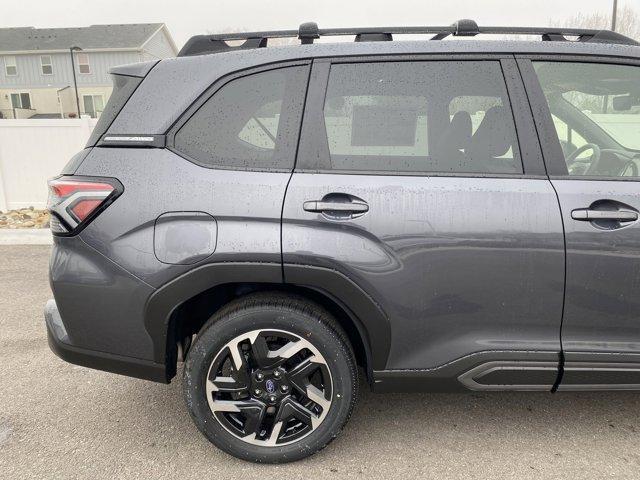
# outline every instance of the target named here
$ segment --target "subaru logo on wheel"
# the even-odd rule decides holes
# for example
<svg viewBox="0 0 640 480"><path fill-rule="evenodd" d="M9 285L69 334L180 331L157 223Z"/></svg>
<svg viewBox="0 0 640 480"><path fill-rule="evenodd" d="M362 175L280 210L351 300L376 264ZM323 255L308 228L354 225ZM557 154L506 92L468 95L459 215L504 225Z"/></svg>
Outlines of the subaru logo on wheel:
<svg viewBox="0 0 640 480"><path fill-rule="evenodd" d="M276 389L275 384L273 380L270 379L266 381L265 386L267 392L271 394L272 393L274 393Z"/></svg>

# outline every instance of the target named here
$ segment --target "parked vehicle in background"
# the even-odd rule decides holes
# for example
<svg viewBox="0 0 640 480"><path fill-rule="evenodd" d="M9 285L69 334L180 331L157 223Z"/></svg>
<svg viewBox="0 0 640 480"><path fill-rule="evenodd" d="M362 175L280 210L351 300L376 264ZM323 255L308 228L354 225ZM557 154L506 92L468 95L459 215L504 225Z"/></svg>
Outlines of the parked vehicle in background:
<svg viewBox="0 0 640 480"><path fill-rule="evenodd" d="M62 358L73 363L160 382L170 382L184 358L184 395L195 424L212 443L237 457L258 462L296 461L321 449L342 431L357 399L357 367L361 367L374 391L573 390L640 388L640 223L640 45L611 31L479 27L470 20L449 27L319 30L315 24L303 24L299 30L193 37L176 59L114 68L115 91L88 144L49 185L54 241L50 274L54 295L45 312L51 348ZM540 34L544 41L437 41L452 37L482 34ZM301 46L265 49L268 37L299 36ZM355 43L312 44L319 36L356 34ZM432 41L393 42L393 33L433 34ZM240 47L228 47L226 40L246 40Z"/></svg>

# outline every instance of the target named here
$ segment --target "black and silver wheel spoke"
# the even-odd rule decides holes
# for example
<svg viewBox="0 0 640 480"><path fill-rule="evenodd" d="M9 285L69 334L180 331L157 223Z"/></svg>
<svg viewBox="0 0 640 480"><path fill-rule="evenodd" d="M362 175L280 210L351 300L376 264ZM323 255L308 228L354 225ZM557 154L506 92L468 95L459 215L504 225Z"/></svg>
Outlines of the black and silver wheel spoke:
<svg viewBox="0 0 640 480"><path fill-rule="evenodd" d="M260 426L264 418L266 407L263 403L253 399L239 401L229 400L215 400L209 402L211 410L214 414L219 413L226 413L231 414L236 413L243 415L244 421L242 430L245 435L256 435L259 431Z"/></svg>
<svg viewBox="0 0 640 480"><path fill-rule="evenodd" d="M312 432L323 421L331 406L332 382L329 369L322 355L309 341L291 333L278 330L257 330L239 336L227 344L213 360L209 370L205 388L210 409L216 419L230 432L248 443L268 446L281 445L296 441Z"/></svg>
<svg viewBox="0 0 640 480"><path fill-rule="evenodd" d="M248 390L248 383L240 381L233 377L227 376L217 376L213 379L207 380L207 389L208 393L213 392L239 393L244 392Z"/></svg>
<svg viewBox="0 0 640 480"><path fill-rule="evenodd" d="M289 371L289 379L293 386L296 388L302 393L306 395L306 390L309 383L309 378L315 371L319 369L322 364L315 362L314 358L311 357L298 364L294 368Z"/></svg>
<svg viewBox="0 0 640 480"><path fill-rule="evenodd" d="M330 385L325 386L324 392L312 384L308 379L317 371L328 372L326 364L323 360L319 361L317 357L313 356L306 359L295 367L289 371L289 380L294 387L302 394L310 400L320 406L324 410L330 405L331 391Z"/></svg>
<svg viewBox="0 0 640 480"><path fill-rule="evenodd" d="M310 410L291 397L288 397L282 401L276 417L276 423L280 422L284 423L292 419L296 419L313 428L315 428L319 418Z"/></svg>
<svg viewBox="0 0 640 480"><path fill-rule="evenodd" d="M241 343L247 340L242 338L238 341L230 342L222 352L224 356L221 360L228 359L229 362L226 374L219 375L219 370L224 366L221 361L214 369L212 364L207 381L207 392L216 392L239 393L248 391L250 382L249 369L245 356L242 350Z"/></svg>
<svg viewBox="0 0 640 480"><path fill-rule="evenodd" d="M326 398L325 393L313 385L309 384L306 389L306 396L313 402L322 408L322 413L325 414L329 407L332 400ZM325 415L321 415L322 418Z"/></svg>
<svg viewBox="0 0 640 480"><path fill-rule="evenodd" d="M265 337L261 335L258 335L251 344L251 352L256 366L263 369L272 368L276 366L280 363L278 358L273 358L269 356L270 353Z"/></svg>

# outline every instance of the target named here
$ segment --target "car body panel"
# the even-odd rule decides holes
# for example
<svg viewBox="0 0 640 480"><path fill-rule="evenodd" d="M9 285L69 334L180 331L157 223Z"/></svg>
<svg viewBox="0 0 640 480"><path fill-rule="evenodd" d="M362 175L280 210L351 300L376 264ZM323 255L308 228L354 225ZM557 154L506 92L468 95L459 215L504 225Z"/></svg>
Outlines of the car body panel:
<svg viewBox="0 0 640 480"><path fill-rule="evenodd" d="M550 179L558 195L566 234L566 292L562 331L563 361L558 390L640 389L639 345L640 335L640 306L638 292L638 260L640 235L636 221L607 230L597 223L573 219L571 211L591 207L602 208L606 202L609 208L621 208L637 211L640 206L639 179L630 177L568 176L564 155L551 115L550 109L531 61L554 61L591 62L640 66L637 55L629 57L575 56L549 56L541 53L537 55L519 55L518 64L526 87Z"/></svg>
<svg viewBox="0 0 640 480"><path fill-rule="evenodd" d="M444 177L319 174L295 173L288 187L283 216L283 251L285 281L288 263L314 265L337 270L351 279L379 303L390 319L392 342L387 369L416 369L437 367L469 354L485 350L525 350L560 351L559 332L561 319L564 272L564 248L561 219L554 191L547 180ZM320 199L328 193L345 193L362 199L369 204L369 212L358 218L345 221L329 219L322 214L306 212L302 207L305 201Z"/></svg>
<svg viewBox="0 0 640 480"><path fill-rule="evenodd" d="M605 200L620 202L633 210L640 211L640 189L637 182L628 181L572 180L553 180L562 208L566 234L567 264L566 296L562 334L563 349L566 353L579 352L609 353L614 352L640 354L640 226L636 221L611 230L600 228L596 223L572 219L572 210L588 208L595 202Z"/></svg>
<svg viewBox="0 0 640 480"><path fill-rule="evenodd" d="M149 360L153 359L153 342L142 322L134 320L143 318L146 302L155 289L97 251L78 236L55 238L50 263L50 281L59 311L68 335L68 344L85 349L110 353L116 355Z"/></svg>
<svg viewBox="0 0 640 480"><path fill-rule="evenodd" d="M166 264L159 260L154 251L154 231L157 219L168 212L202 212L215 219L217 226L217 241L214 253L194 264L213 263L229 261L280 262L280 214L285 190L290 174L273 172L245 172L200 167L166 149L122 148L94 148L77 171L77 175L117 177L125 187L121 196L80 234L82 239L101 253L156 288L191 269L193 265Z"/></svg>

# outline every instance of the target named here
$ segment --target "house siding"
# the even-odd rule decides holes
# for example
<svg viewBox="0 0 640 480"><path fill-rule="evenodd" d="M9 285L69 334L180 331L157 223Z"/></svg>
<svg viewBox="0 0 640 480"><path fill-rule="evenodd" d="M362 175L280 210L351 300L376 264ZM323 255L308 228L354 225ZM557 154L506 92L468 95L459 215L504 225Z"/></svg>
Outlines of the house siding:
<svg viewBox="0 0 640 480"><path fill-rule="evenodd" d="M11 93L29 93L32 109L39 114L64 114L64 116L76 113L77 107L75 101L75 91L71 86L61 90L52 88L40 87L42 88L16 88L4 89L0 88L0 112L7 115L12 111L12 107L10 97ZM113 90L113 86L78 86L78 92L81 114L85 114L83 95L97 95L102 96L105 105Z"/></svg>
<svg viewBox="0 0 640 480"><path fill-rule="evenodd" d="M46 87L51 88L60 88L73 85L72 71L69 53L50 53L43 52L36 54L20 54L12 55L16 60L18 76L6 76L5 63L5 56L0 56L0 89L25 89ZM95 52L87 51L89 59L91 74L79 74L76 58L76 75L78 86L111 86L111 80L107 70L116 65L138 62L142 60L142 52L132 51ZM53 75L43 75L40 62L40 55L51 55L53 70Z"/></svg>
<svg viewBox="0 0 640 480"><path fill-rule="evenodd" d="M176 53L173 48L164 28L162 28L152 36L144 46L142 57L144 61L148 61L168 58L176 56Z"/></svg>
<svg viewBox="0 0 640 480"><path fill-rule="evenodd" d="M112 79L108 72L115 66L173 57L178 53L170 34L163 24L135 24L126 31L126 25L104 26L93 26L75 31L77 40L69 39L55 44L32 41L34 37L23 38L22 43L16 41L0 44L0 67L0 114L6 118L39 116L77 116L77 110L71 61L71 53L67 50L60 50L66 44L83 46L85 50L74 53L76 76L81 113L97 114L92 110L85 113L83 95L100 96L104 100L98 104L106 104L112 92ZM31 109L13 109L11 96L16 93L29 93ZM80 73L78 53L87 54L91 73L86 74ZM41 57L45 55L51 57L52 75L42 74ZM17 75L7 77L5 63L8 57L15 58ZM124 29L124 38L113 38L112 30ZM41 30L26 28L27 34L34 35ZM55 39L56 29L49 29L47 35ZM8 40L16 40L17 33L9 30L9 34L14 35ZM7 29L0 29L0 33L7 35ZM93 32L92 37L87 37L89 29Z"/></svg>

